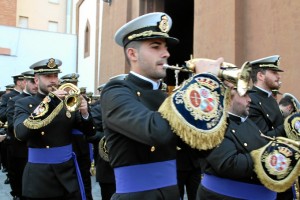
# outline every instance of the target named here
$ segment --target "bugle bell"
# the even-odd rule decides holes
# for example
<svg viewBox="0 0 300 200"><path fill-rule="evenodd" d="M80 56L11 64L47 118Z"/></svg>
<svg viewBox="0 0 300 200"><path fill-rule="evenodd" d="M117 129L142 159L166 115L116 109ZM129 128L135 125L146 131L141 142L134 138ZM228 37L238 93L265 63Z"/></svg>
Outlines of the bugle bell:
<svg viewBox="0 0 300 200"><path fill-rule="evenodd" d="M81 103L80 96L80 89L78 87L71 83L64 83L57 89L59 90L63 90L68 93L67 94L64 99L64 104L67 110L71 112L77 111Z"/></svg>
<svg viewBox="0 0 300 200"><path fill-rule="evenodd" d="M250 78L251 78L250 74L251 70L250 64L249 62L245 62L240 69L236 66L233 64L225 62L223 62L220 67L219 74L218 72L218 77L225 80L233 83L237 85L237 90L240 96L243 96L247 91L249 87ZM185 68L176 66L172 66L167 64L162 65L165 69L178 70L184 72L195 73L195 69L196 63L200 60L209 60L213 61L214 60L203 58L195 58L188 61L186 61L186 66Z"/></svg>

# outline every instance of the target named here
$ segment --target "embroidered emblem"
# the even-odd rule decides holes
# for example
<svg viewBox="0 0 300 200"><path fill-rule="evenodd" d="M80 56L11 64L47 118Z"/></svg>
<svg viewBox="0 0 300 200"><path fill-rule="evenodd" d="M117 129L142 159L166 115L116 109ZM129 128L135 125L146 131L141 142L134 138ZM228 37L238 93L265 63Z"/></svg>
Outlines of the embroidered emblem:
<svg viewBox="0 0 300 200"><path fill-rule="evenodd" d="M168 18L166 15L164 15L161 17L161 21L160 21L158 26L161 31L162 32L167 33L169 31L169 27Z"/></svg>
<svg viewBox="0 0 300 200"><path fill-rule="evenodd" d="M256 150L251 151L251 156L254 163L254 170L258 176L260 180L265 186L271 190L278 192L282 192L290 188L298 177L299 176L300 164L299 157L300 159L300 153L299 148L296 141L281 137L277 137L276 140L270 142L266 145Z"/></svg>
<svg viewBox="0 0 300 200"><path fill-rule="evenodd" d="M224 136L227 125L226 122L226 112L230 99L229 90L226 89L218 78L210 74L200 74L194 76L183 83L178 90L168 97L161 106L159 110L163 117L168 120L175 133L185 142L193 148L200 150L204 150L213 148L220 144Z"/></svg>
<svg viewBox="0 0 300 200"><path fill-rule="evenodd" d="M55 59L52 58L48 60L50 61L47 63L47 67L52 69L52 68L56 67Z"/></svg>

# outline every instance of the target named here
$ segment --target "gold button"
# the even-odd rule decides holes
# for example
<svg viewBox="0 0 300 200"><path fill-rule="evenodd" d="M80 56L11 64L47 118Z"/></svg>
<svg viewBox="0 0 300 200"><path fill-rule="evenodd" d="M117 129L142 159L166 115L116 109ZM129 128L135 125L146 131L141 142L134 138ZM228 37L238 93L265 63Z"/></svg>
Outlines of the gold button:
<svg viewBox="0 0 300 200"><path fill-rule="evenodd" d="M42 131L41 134L42 135L46 134Z"/></svg>
<svg viewBox="0 0 300 200"><path fill-rule="evenodd" d="M95 129L94 125L93 128L94 129Z"/></svg>
<svg viewBox="0 0 300 200"><path fill-rule="evenodd" d="M272 128L273 129L274 129L273 125Z"/></svg>
<svg viewBox="0 0 300 200"><path fill-rule="evenodd" d="M232 130L233 133L235 133L235 130Z"/></svg>
<svg viewBox="0 0 300 200"><path fill-rule="evenodd" d="M176 150L181 150L181 148L177 146L176 145Z"/></svg>
<svg viewBox="0 0 300 200"><path fill-rule="evenodd" d="M266 114L267 117L269 117L269 114Z"/></svg>
<svg viewBox="0 0 300 200"><path fill-rule="evenodd" d="M261 105L261 102L258 103Z"/></svg>
<svg viewBox="0 0 300 200"><path fill-rule="evenodd" d="M244 146L247 146L247 143L244 143Z"/></svg>
<svg viewBox="0 0 300 200"><path fill-rule="evenodd" d="M142 94L138 91L137 94L139 96Z"/></svg>
<svg viewBox="0 0 300 200"><path fill-rule="evenodd" d="M29 107L32 108L32 104L29 104Z"/></svg>
<svg viewBox="0 0 300 200"><path fill-rule="evenodd" d="M152 146L151 148L151 152L154 152L155 150L155 146Z"/></svg>
<svg viewBox="0 0 300 200"><path fill-rule="evenodd" d="M46 146L46 148L49 148L49 146Z"/></svg>

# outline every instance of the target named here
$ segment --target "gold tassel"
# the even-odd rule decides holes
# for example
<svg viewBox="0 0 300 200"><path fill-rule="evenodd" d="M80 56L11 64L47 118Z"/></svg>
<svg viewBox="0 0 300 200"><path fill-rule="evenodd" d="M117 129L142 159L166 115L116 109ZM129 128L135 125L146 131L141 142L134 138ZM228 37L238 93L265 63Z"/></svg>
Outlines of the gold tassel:
<svg viewBox="0 0 300 200"><path fill-rule="evenodd" d="M52 121L58 114L62 109L63 107L63 102L60 102L57 107L44 119L43 120L39 119L35 120L28 118L22 123L28 128L31 129L39 129L43 127L44 127L52 122Z"/></svg>

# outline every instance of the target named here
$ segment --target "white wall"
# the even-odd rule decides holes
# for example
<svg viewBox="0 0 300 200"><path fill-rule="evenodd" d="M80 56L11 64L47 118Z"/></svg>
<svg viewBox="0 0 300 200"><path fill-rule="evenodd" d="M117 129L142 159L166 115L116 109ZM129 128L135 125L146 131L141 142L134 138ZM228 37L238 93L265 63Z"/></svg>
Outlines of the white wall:
<svg viewBox="0 0 300 200"><path fill-rule="evenodd" d="M79 9L79 22L78 45L78 73L80 74L79 81L78 85L81 86L87 87L87 91L90 92L94 92L95 90L94 86L95 84L95 59L97 55L95 53L96 46L99 44L95 44L96 42L96 17L97 1L95 0L90 0L88 1L84 1L81 5ZM84 57L84 41L85 29L87 21L89 21L90 27L90 56L85 58Z"/></svg>
<svg viewBox="0 0 300 200"><path fill-rule="evenodd" d="M0 25L0 47L5 48L11 49L11 55L9 56L0 55L0 90L5 90L4 86L13 83L11 76L24 72L29 70L30 65L38 61L45 59L52 58L56 58L61 60L63 64L62 63L61 70L62 72L59 77L65 74L75 72L76 68L77 44L77 36L75 35L58 33L18 28Z"/></svg>

